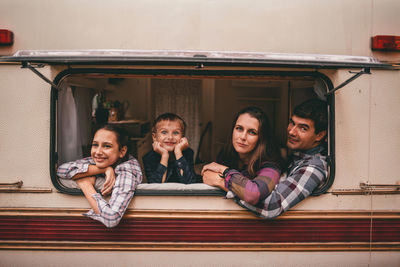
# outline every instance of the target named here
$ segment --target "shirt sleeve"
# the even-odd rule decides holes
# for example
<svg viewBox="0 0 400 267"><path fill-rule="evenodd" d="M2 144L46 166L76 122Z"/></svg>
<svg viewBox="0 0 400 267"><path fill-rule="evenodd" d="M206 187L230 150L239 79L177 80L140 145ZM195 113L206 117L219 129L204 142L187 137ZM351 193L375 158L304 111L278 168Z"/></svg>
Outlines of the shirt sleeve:
<svg viewBox="0 0 400 267"><path fill-rule="evenodd" d="M257 215L264 218L275 218L297 204L311 194L314 189L318 187L321 182L327 178L327 169L322 166L312 165L304 165L299 167L284 180L278 183L274 190L272 192L265 200L262 204L262 207L256 207L247 203L242 200L236 200L238 204L252 211Z"/></svg>
<svg viewBox="0 0 400 267"><path fill-rule="evenodd" d="M61 178L67 179L71 179L76 175L78 174L87 172L88 170L89 165L93 165L94 163L91 158L92 157L88 157L86 158L81 159L74 161L65 163L59 166L57 170L57 176Z"/></svg>
<svg viewBox="0 0 400 267"><path fill-rule="evenodd" d="M167 170L167 167L161 164L159 159L153 156L155 155L153 154L148 154L143 157L143 163L148 183L160 183L162 182L162 178L164 174Z"/></svg>
<svg viewBox="0 0 400 267"><path fill-rule="evenodd" d="M175 165L177 174L178 174L179 182L182 183L186 184L195 183L196 179L196 177L194 169L194 163L193 159L194 153L192 149L188 148L183 152L183 156L177 160Z"/></svg>
<svg viewBox="0 0 400 267"><path fill-rule="evenodd" d="M109 228L117 226L122 218L134 194L134 192L138 184L142 183L142 174L140 166L137 160L133 158L122 163L115 168L116 180L109 202L108 202L98 193L91 195L97 202L98 207L100 211L100 214L96 214L92 209L84 215L101 222L107 227Z"/></svg>
<svg viewBox="0 0 400 267"><path fill-rule="evenodd" d="M274 188L278 181L280 176L280 170L271 164L265 166L258 171L257 175L254 179L250 179L242 174L238 171L233 169L228 171L225 180L225 187L229 190L233 192L238 198L252 205L259 205L264 200L265 200Z"/></svg>

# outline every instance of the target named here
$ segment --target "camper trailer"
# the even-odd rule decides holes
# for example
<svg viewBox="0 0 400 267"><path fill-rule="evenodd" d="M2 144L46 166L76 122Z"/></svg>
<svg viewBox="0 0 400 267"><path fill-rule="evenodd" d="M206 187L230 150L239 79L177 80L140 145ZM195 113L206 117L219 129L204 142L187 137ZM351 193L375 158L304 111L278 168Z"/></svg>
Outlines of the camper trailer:
<svg viewBox="0 0 400 267"><path fill-rule="evenodd" d="M84 265L89 266L122 265L151 266L262 266L268 265L297 266L398 266L400 261L400 166L397 162L400 149L400 124L396 118L400 110L400 39L398 10L400 5L397 1L347 1L319 2L303 0L290 2L192 1L120 1L92 3L87 2L42 0L38 1L7 1L0 4L2 23L0 54L1 121L0 136L1 181L0 186L0 257L2 266ZM311 97L327 100L329 118L327 142L328 150L329 176L308 198L275 219L262 219L238 205L222 191L201 182L187 185L178 183L150 184L145 174L119 226L110 229L82 215L90 208L80 189L72 188L56 175L57 167L66 162L88 156L94 131L99 127L95 112L99 102L106 112L106 120L128 130L130 138L129 149L143 167L142 156L152 149L151 123L160 113L173 112L184 118L188 126L186 135L195 154L195 169L198 176L203 165L213 161L226 142L235 113L247 106L259 106L269 117L279 144L285 146L287 124L295 106Z"/></svg>

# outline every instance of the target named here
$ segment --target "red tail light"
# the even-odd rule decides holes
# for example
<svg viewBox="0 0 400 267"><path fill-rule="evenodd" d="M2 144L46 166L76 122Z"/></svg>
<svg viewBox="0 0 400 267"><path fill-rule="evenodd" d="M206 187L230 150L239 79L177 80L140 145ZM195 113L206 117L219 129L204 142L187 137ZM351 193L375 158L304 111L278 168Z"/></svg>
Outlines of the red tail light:
<svg viewBox="0 0 400 267"><path fill-rule="evenodd" d="M378 35L373 37L372 38L372 50L389 51L400 51L400 36L382 35Z"/></svg>
<svg viewBox="0 0 400 267"><path fill-rule="evenodd" d="M5 29L0 29L0 44L1 46L12 45L14 40L13 39L13 32L10 31Z"/></svg>

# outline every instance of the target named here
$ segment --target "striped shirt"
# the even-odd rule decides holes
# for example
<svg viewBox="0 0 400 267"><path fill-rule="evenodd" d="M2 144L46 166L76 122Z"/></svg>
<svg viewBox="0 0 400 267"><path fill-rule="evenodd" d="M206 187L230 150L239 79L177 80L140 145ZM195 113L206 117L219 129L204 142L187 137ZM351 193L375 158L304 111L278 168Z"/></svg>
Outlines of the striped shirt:
<svg viewBox="0 0 400 267"><path fill-rule="evenodd" d="M285 179L283 179L277 184L272 192L260 205L254 206L242 200L236 199L237 203L253 212L257 215L264 218L274 218L291 208L307 197L327 178L328 172L328 168L326 160L326 156L322 155L323 147L319 146L302 153L300 152L295 152L292 156L291 162L288 169L288 173Z"/></svg>
<svg viewBox="0 0 400 267"><path fill-rule="evenodd" d="M129 155L129 160L121 163L114 168L114 170L116 177L115 184L112 190L111 197L108 202L104 199L100 193L93 194L92 196L96 201L101 214L96 214L92 209L84 215L93 219L99 221L109 228L117 226L126 210L134 194L134 192L138 184L142 183L142 174L140 166L136 159ZM88 172L89 165L95 165L95 163L91 157L87 157L79 160L62 164L57 171L58 176L65 179L71 179L77 174ZM104 177L104 173L99 175L95 177Z"/></svg>

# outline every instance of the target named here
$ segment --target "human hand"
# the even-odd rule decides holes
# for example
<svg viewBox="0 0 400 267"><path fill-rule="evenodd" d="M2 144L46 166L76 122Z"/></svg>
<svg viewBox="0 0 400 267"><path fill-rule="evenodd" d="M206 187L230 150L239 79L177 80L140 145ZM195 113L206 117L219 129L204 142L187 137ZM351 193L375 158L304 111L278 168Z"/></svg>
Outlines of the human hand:
<svg viewBox="0 0 400 267"><path fill-rule="evenodd" d="M176 145L174 149L175 154L177 152L181 152L189 147L188 139L186 137L182 137L184 138L181 138L179 142Z"/></svg>
<svg viewBox="0 0 400 267"><path fill-rule="evenodd" d="M161 146L161 143L157 141L154 141L152 145L153 146L153 150L157 153L161 155L165 155L168 154L168 150Z"/></svg>
<svg viewBox="0 0 400 267"><path fill-rule="evenodd" d="M116 181L115 173L112 167L107 167L105 173L105 177L106 179L102 189L101 188L101 193L103 196L107 195L111 193L114 185L115 185L115 179Z"/></svg>
<svg viewBox="0 0 400 267"><path fill-rule="evenodd" d="M201 175L203 175L205 171L211 171L216 173L220 175L224 174L222 173L229 167L216 163L217 162L214 162L207 164L202 168Z"/></svg>
<svg viewBox="0 0 400 267"><path fill-rule="evenodd" d="M219 174L215 172L208 170L203 173L203 183L204 183L208 185L217 187L223 190L227 191L227 189L225 187L225 180L219 176Z"/></svg>

